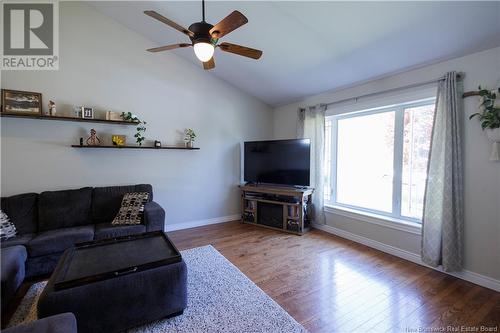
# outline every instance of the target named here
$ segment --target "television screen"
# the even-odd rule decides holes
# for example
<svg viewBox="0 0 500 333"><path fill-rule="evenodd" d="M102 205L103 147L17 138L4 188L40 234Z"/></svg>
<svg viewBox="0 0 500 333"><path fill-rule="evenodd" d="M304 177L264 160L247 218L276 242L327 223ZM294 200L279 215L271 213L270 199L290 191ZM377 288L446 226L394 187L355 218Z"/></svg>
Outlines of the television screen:
<svg viewBox="0 0 500 333"><path fill-rule="evenodd" d="M295 139L291 140L244 142L244 179L246 182L305 186L310 186L310 139Z"/></svg>

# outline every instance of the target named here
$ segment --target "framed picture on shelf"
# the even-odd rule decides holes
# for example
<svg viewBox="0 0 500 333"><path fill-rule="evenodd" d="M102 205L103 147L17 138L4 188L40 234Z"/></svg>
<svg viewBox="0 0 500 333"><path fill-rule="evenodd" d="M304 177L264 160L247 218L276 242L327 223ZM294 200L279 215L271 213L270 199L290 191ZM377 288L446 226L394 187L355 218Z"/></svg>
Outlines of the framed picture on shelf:
<svg viewBox="0 0 500 333"><path fill-rule="evenodd" d="M94 112L93 108L89 107L81 107L81 110L82 118L87 119L93 119L94 117Z"/></svg>
<svg viewBox="0 0 500 333"><path fill-rule="evenodd" d="M1 103L2 105L1 112L5 114L20 115L30 115L37 116L42 115L42 97L41 93L34 92L20 91L15 90L1 89Z"/></svg>
<svg viewBox="0 0 500 333"><path fill-rule="evenodd" d="M106 114L106 120L119 121L123 121L122 113L120 112L107 111Z"/></svg>

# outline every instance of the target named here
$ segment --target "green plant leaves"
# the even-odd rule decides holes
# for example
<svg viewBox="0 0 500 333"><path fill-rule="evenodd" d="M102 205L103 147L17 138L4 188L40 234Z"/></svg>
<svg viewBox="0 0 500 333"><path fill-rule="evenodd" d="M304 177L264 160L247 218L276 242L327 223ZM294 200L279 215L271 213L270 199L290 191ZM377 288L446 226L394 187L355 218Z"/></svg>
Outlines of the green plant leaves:
<svg viewBox="0 0 500 333"><path fill-rule="evenodd" d="M500 128L500 108L495 107L496 93L486 89L482 89L479 85L479 94L483 99L482 103L480 104L480 108L484 108L482 112L475 113L470 116L469 119L473 118L478 117L481 123L482 130L489 128L491 129Z"/></svg>
<svg viewBox="0 0 500 333"><path fill-rule="evenodd" d="M122 112L121 117L126 121L130 121L135 122L138 124L137 129L136 127L137 133L133 136L136 138L136 142L140 145L142 145L142 143L145 139L145 138L142 133L146 131L146 127L144 125L148 124L144 121L142 121L136 116L135 116L130 112Z"/></svg>
<svg viewBox="0 0 500 333"><path fill-rule="evenodd" d="M189 128L185 130L185 141L194 141L196 137L196 135L193 129Z"/></svg>

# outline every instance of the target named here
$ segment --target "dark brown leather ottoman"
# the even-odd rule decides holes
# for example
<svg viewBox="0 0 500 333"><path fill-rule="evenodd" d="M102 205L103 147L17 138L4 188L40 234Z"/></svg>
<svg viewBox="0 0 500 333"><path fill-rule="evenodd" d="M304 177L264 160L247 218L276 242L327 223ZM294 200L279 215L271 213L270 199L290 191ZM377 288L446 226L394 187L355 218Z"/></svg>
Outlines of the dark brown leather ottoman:
<svg viewBox="0 0 500 333"><path fill-rule="evenodd" d="M40 298L38 304L38 316L41 318L64 312L72 312L77 319L78 333L93 332L117 332L152 321L181 314L187 303L187 268L178 251L162 231L79 244L64 253Z"/></svg>

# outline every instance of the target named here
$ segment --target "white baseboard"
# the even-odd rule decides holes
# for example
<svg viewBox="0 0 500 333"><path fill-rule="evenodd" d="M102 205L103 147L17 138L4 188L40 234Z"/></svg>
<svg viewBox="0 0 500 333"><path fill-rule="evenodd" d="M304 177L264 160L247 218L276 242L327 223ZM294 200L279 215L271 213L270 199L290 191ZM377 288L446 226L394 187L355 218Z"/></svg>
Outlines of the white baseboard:
<svg viewBox="0 0 500 333"><path fill-rule="evenodd" d="M454 273L444 272L440 267L436 268L429 266L421 261L420 255L398 248L361 236L348 232L344 230L327 225L323 225L313 224L313 228L314 228L336 235L381 251L404 259L426 267L428 267L470 282L500 292L500 280L499 280L473 272L465 270L461 272Z"/></svg>
<svg viewBox="0 0 500 333"><path fill-rule="evenodd" d="M242 219L240 214L232 215L201 220L192 221L173 224L166 223L166 231L168 232L178 230L193 228L202 226L215 224L229 222Z"/></svg>

